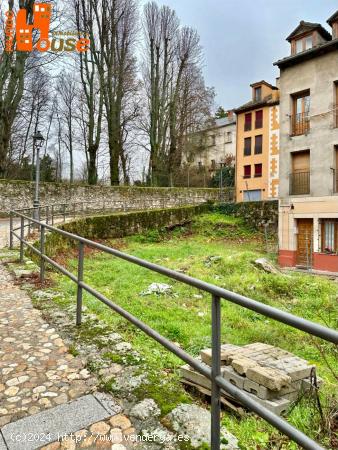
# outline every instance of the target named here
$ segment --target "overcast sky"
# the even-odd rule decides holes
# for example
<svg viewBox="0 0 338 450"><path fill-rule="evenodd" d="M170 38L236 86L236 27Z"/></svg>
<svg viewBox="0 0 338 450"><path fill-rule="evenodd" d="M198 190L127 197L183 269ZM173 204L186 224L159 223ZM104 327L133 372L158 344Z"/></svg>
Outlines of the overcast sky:
<svg viewBox="0 0 338 450"><path fill-rule="evenodd" d="M271 83L275 83L275 79L278 75L278 69L273 66L273 62L289 54L289 45L285 40L288 34L298 25L300 20L320 23L330 29L326 21L338 8L338 0L187 0L160 0L159 4L165 4L176 10L182 24L191 26L197 29L200 35L205 55L205 77L207 85L215 87L217 95L216 102L226 108L236 107L250 99L251 93L249 85L253 82L263 79Z"/></svg>

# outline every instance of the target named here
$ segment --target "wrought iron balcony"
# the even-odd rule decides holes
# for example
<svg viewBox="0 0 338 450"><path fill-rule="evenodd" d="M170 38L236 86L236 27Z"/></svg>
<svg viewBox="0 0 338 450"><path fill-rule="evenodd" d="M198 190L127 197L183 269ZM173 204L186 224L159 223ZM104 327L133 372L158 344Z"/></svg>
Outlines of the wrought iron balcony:
<svg viewBox="0 0 338 450"><path fill-rule="evenodd" d="M297 113L299 114L292 115L291 118L291 133L294 137L295 136L306 134L310 131L310 118L308 114L309 113Z"/></svg>
<svg viewBox="0 0 338 450"><path fill-rule="evenodd" d="M310 194L310 172L299 172L291 174L290 175L290 195L305 195Z"/></svg>

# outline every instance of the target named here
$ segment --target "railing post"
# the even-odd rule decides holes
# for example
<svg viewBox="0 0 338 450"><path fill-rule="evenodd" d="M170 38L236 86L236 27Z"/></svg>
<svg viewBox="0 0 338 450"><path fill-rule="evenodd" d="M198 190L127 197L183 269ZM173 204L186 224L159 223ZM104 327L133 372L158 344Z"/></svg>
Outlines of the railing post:
<svg viewBox="0 0 338 450"><path fill-rule="evenodd" d="M51 212L52 218L51 216L52 222L52 226L54 226L54 203L51 208L52 208L52 214Z"/></svg>
<svg viewBox="0 0 338 450"><path fill-rule="evenodd" d="M66 222L66 204L63 204L63 221Z"/></svg>
<svg viewBox="0 0 338 450"><path fill-rule="evenodd" d="M10 212L10 229L9 246L10 250L13 250L13 214L14 213Z"/></svg>
<svg viewBox="0 0 338 450"><path fill-rule="evenodd" d="M76 326L80 326L82 322L82 309L83 291L82 287L78 284L77 286L77 300L76 321ZM83 242L79 242L78 263L78 282L79 283L83 281L84 264L84 244Z"/></svg>
<svg viewBox="0 0 338 450"><path fill-rule="evenodd" d="M220 431L221 423L220 425L221 415L221 391L215 380L216 377L220 376L221 372L221 308L220 297L213 295L212 298L212 381L211 404L211 450L220 450Z"/></svg>
<svg viewBox="0 0 338 450"><path fill-rule="evenodd" d="M40 261L40 281L42 284L45 280L45 261L43 257L43 256L45 252L45 226L43 225L41 225L40 230L40 250L41 254Z"/></svg>
<svg viewBox="0 0 338 450"><path fill-rule="evenodd" d="M20 263L23 263L24 257L24 242L23 244L24 238L24 219L25 218L21 217L21 221L20 236Z"/></svg>
<svg viewBox="0 0 338 450"><path fill-rule="evenodd" d="M46 224L49 224L49 206L46 206Z"/></svg>

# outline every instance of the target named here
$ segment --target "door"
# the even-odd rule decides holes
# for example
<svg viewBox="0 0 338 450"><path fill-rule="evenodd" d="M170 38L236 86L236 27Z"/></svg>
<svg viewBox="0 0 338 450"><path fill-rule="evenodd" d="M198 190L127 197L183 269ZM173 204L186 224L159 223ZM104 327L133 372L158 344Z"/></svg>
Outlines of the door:
<svg viewBox="0 0 338 450"><path fill-rule="evenodd" d="M312 266L313 239L313 219L298 219L297 223L298 227L297 253L297 265L308 268Z"/></svg>

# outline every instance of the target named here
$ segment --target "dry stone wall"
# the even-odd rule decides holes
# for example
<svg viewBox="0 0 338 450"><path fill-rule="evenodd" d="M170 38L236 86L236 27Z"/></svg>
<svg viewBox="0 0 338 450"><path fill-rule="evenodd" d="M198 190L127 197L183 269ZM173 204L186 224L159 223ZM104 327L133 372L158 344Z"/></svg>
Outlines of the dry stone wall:
<svg viewBox="0 0 338 450"><path fill-rule="evenodd" d="M40 191L41 201L41 205L67 203L88 202L101 207L109 208L109 206L120 205L128 209L133 209L137 208L146 209L172 207L199 204L206 201L217 201L219 198L219 189L197 188L152 188L130 187L93 186L85 185L74 185L55 183L42 183ZM12 209L19 209L28 207L32 207L32 203L34 194L34 183L21 181L4 180L0 180L0 214L3 214Z"/></svg>

